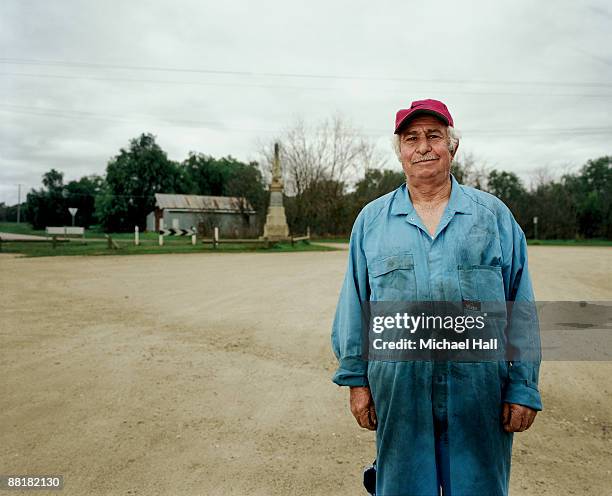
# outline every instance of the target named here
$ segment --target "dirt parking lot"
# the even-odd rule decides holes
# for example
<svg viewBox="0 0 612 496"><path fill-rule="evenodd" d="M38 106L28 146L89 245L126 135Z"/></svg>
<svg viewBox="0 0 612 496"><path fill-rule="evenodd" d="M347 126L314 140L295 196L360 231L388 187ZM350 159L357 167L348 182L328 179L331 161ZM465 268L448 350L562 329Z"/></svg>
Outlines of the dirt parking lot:
<svg viewBox="0 0 612 496"><path fill-rule="evenodd" d="M0 289L2 296L0 319L0 474L63 474L66 495L361 495L361 468L374 458L374 434L358 428L347 407L347 392L329 382L336 364L329 346L330 327L346 263L347 252L216 254L34 258L0 255ZM511 495L610 495L612 472L612 362L544 362L540 382L545 408L530 431L515 436ZM534 247L528 249L537 300L612 299L612 248Z"/></svg>

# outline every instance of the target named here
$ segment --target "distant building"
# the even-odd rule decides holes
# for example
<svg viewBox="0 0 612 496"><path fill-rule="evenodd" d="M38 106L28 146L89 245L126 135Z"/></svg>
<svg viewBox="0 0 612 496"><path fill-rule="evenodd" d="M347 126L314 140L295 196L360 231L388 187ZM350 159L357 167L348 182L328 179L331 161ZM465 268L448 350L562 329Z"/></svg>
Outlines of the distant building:
<svg viewBox="0 0 612 496"><path fill-rule="evenodd" d="M177 194L155 194L155 210L146 216L147 231L159 231L162 218L164 228L188 229L195 226L201 236L211 237L215 226L219 227L220 236L227 238L242 238L255 237L259 235L256 217L256 212L245 198L216 196L185 195Z"/></svg>

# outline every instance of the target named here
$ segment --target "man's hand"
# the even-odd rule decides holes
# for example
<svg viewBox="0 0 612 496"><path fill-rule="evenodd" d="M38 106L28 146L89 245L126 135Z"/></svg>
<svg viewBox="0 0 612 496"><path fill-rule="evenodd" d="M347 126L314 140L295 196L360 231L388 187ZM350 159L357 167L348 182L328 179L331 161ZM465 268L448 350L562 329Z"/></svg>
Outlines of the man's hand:
<svg viewBox="0 0 612 496"><path fill-rule="evenodd" d="M350 408L352 413L361 427L370 430L376 430L377 426L377 420L372 396L369 387L350 387Z"/></svg>
<svg viewBox="0 0 612 496"><path fill-rule="evenodd" d="M503 406L502 421L504 428L507 432L522 432L528 429L532 424L536 416L537 411L523 405L508 403L504 403Z"/></svg>

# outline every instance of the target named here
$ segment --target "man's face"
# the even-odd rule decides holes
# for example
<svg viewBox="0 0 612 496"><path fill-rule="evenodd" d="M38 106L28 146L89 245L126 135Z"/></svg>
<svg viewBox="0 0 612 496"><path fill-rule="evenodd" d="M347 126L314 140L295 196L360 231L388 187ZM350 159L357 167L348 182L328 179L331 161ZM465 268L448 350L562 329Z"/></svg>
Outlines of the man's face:
<svg viewBox="0 0 612 496"><path fill-rule="evenodd" d="M419 116L414 118L405 126L400 135L400 159L404 171L408 180L414 179L419 180L442 179L448 177L453 156L448 149L449 141L447 127L443 122L433 116Z"/></svg>

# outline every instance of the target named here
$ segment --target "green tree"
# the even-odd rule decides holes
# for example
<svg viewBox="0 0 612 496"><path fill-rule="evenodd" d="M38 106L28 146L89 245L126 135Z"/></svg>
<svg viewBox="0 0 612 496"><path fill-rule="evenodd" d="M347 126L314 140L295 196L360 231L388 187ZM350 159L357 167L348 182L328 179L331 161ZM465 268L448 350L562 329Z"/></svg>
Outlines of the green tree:
<svg viewBox="0 0 612 496"><path fill-rule="evenodd" d="M218 196L232 196L246 199L257 212L260 224L265 220L267 196L260 168L257 162L244 163L230 156L217 159L211 156L192 152L186 160L181 164L181 171L184 187L188 188L191 194Z"/></svg>
<svg viewBox="0 0 612 496"><path fill-rule="evenodd" d="M54 168L42 175L43 188L39 190L34 189L27 194L25 209L25 215L34 229L43 229L48 226L59 226L66 225L70 218L66 204L63 180L63 174Z"/></svg>
<svg viewBox="0 0 612 496"><path fill-rule="evenodd" d="M518 220L528 238L536 238L533 218L538 216L538 228L537 239L573 239L577 233L577 224L575 198L564 182L549 181L540 184L526 195L523 208L524 216Z"/></svg>
<svg viewBox="0 0 612 496"><path fill-rule="evenodd" d="M190 152L189 156L182 164L181 168L193 194L203 195L222 196L230 173L229 167L223 167L214 157L199 153Z"/></svg>
<svg viewBox="0 0 612 496"><path fill-rule="evenodd" d="M87 228L98 221L95 216L95 201L97 196L103 191L104 179L97 175L83 176L78 180L70 181L65 187L62 194L65 198L65 203L67 207L73 207L78 209L75 219L75 225Z"/></svg>
<svg viewBox="0 0 612 496"><path fill-rule="evenodd" d="M17 204L11 206L7 205L3 202L0 202L0 221L5 222L17 222ZM25 217L25 203L22 203L21 217L21 221L28 221Z"/></svg>
<svg viewBox="0 0 612 496"><path fill-rule="evenodd" d="M564 176L567 187L571 192L576 206L576 213L578 225L578 235L586 237L604 237L612 240L612 156L605 156L587 162L576 176Z"/></svg>
<svg viewBox="0 0 612 496"><path fill-rule="evenodd" d="M500 199L507 205L512 212L519 223L523 220L525 212L525 203L527 192L518 176L512 172L500 171L494 169L489 172L487 179L487 190Z"/></svg>
<svg viewBox="0 0 612 496"><path fill-rule="evenodd" d="M351 215L349 198L345 193L345 183L328 179L321 179L315 182L311 182L307 188L298 196L286 197L284 201L288 224L292 234L304 234L308 228L312 229L310 233L321 235L334 235L349 232L353 219Z"/></svg>
<svg viewBox="0 0 612 496"><path fill-rule="evenodd" d="M367 203L396 189L406 180L403 172L386 169L367 169L363 178L356 183L354 192L346 193L346 187L344 183L327 179L319 179L304 190L300 196L288 198L286 203L287 209L288 222L293 232L304 232L306 227L310 227L313 233L321 235L343 235L349 233L355 218L359 212Z"/></svg>
<svg viewBox="0 0 612 496"><path fill-rule="evenodd" d="M106 170L106 179L105 186L96 201L96 214L107 231L130 231L137 225L144 230L147 214L154 209L155 202L154 197L155 193L174 193L184 190L184 179L177 164L168 159L167 155L155 141L155 136L142 133L139 137L131 140L128 149L121 149L119 154L109 161Z"/></svg>
<svg viewBox="0 0 612 496"><path fill-rule="evenodd" d="M370 169L365 172L364 178L357 182L353 196L353 201L357 210L358 211L371 201L397 188L406 181L405 175L402 171L398 171L387 169L382 170L378 169Z"/></svg>
<svg viewBox="0 0 612 496"><path fill-rule="evenodd" d="M231 168L231 172L228 177L224 189L224 193L228 196L232 196L246 199L257 212L257 217L261 228L265 219L268 200L268 195L264 183L261 171L257 162L251 162L247 164L236 161L229 156L227 159L219 159L222 161L231 159L233 162Z"/></svg>

